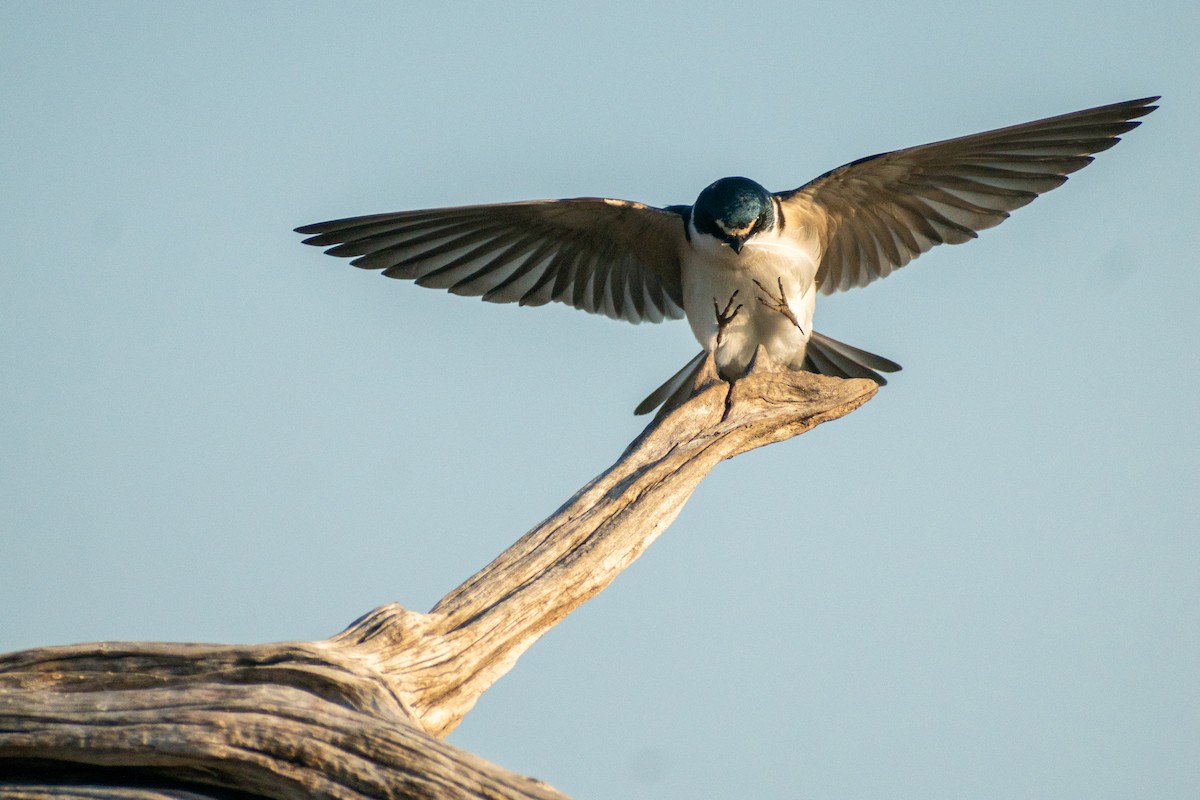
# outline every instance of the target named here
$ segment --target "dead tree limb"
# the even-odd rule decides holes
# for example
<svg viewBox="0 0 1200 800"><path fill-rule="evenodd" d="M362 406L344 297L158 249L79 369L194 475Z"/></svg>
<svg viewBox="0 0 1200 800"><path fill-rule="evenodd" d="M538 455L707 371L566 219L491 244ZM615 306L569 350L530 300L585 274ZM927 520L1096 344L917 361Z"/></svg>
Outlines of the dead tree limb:
<svg viewBox="0 0 1200 800"><path fill-rule="evenodd" d="M578 491L561 508L423 615L391 604L372 611L327 641L242 646L148 643L102 643L36 649L0 656L0 798L314 798L563 798L561 794L536 779L518 776L442 742L479 698L539 636L604 587L669 526L701 479L719 462L756 447L789 438L858 408L877 391L873 381L833 379L802 372L756 369L731 387L714 375L710 363L685 403L662 411L613 466Z"/></svg>

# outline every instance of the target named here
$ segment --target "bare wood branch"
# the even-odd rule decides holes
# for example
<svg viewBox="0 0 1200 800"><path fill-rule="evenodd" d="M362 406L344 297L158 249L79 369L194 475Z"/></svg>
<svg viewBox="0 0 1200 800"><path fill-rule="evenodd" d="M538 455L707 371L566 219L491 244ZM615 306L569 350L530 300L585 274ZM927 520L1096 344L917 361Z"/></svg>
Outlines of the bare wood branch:
<svg viewBox="0 0 1200 800"><path fill-rule="evenodd" d="M510 773L440 741L540 635L605 586L669 526L700 481L719 462L756 447L786 439L854 410L875 394L875 383L759 368L730 387L713 373L710 362L685 403L662 411L613 466L585 486L551 516L423 615L391 604L374 610L334 637L320 642L240 646L140 643L107 643L35 649L0 658L0 798L120 796L134 798L231 797L226 790L277 798L562 798L545 783Z"/></svg>

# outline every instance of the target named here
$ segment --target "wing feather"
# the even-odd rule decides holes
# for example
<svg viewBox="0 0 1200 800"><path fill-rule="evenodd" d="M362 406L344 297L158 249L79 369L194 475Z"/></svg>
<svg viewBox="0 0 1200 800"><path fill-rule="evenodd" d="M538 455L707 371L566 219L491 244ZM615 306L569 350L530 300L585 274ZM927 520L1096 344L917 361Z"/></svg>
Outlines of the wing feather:
<svg viewBox="0 0 1200 800"><path fill-rule="evenodd" d="M826 173L798 189L778 195L787 224L807 225L821 232L824 252L816 279L825 294L863 285L886 275L939 243L961 243L976 237L979 231L999 225L1011 212L1065 182L1068 175L1091 163L1093 155L1114 146L1121 135L1140 125L1138 119L1154 110L1157 97L1149 97L860 159Z"/></svg>
<svg viewBox="0 0 1200 800"><path fill-rule="evenodd" d="M680 252L685 236L681 206L663 209L632 202L599 198L577 198L564 200L497 204L367 215L307 225L295 230L310 237L304 243L326 248L327 254L354 259L351 263L363 269L381 270L384 275L491 301L536 305L557 301L591 312L636 322L683 316Z"/></svg>

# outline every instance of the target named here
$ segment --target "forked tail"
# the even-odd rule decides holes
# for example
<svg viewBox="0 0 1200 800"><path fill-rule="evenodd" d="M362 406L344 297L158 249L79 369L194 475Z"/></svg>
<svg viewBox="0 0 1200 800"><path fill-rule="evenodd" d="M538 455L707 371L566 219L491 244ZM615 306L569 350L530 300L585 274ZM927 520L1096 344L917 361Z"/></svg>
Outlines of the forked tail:
<svg viewBox="0 0 1200 800"><path fill-rule="evenodd" d="M902 367L891 360L844 343L814 331L808 341L802 368L815 373L842 378L868 378L881 385L886 385L887 381L879 372L897 372ZM635 408L634 415L642 415L650 413L676 394L691 385L694 377L704 363L707 352L702 351L653 392Z"/></svg>

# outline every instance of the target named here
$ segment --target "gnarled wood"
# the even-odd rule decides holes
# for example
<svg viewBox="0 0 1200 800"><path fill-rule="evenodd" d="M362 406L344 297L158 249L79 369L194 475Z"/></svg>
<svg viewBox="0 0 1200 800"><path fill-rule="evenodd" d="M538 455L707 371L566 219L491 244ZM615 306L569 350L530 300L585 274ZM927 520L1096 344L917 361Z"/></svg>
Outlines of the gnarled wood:
<svg viewBox="0 0 1200 800"><path fill-rule="evenodd" d="M551 516L423 615L391 604L374 610L328 641L244 646L143 643L107 643L33 649L0 657L0 798L128 797L143 800L186 797L459 798L562 798L541 781L514 775L441 741L478 699L540 635L605 586L672 522L698 483L718 462L759 446L786 439L854 410L874 394L876 384L759 367L731 387L715 375L709 363L686 402L662 411L613 466L585 486Z"/></svg>

